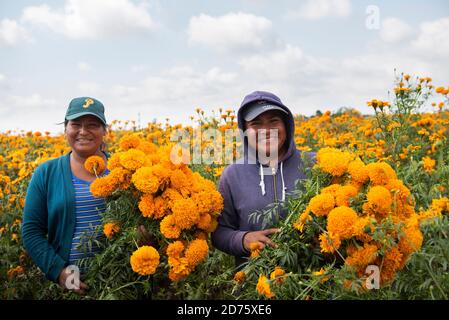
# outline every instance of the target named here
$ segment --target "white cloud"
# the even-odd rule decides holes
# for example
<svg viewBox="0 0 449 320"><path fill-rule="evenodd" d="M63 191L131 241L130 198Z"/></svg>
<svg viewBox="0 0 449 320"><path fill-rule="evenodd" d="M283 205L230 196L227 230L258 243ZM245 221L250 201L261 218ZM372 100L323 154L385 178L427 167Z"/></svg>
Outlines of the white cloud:
<svg viewBox="0 0 449 320"><path fill-rule="evenodd" d="M380 36L382 40L386 42L391 43L399 42L408 38L412 35L413 30L408 24L401 20L393 17L389 17L382 20L382 26L380 32Z"/></svg>
<svg viewBox="0 0 449 320"><path fill-rule="evenodd" d="M46 131L55 132L62 132L62 128L56 124L59 123L63 120L65 111L64 104L53 98L47 98L37 92L29 95L6 95L0 97L0 127L2 132L6 129L17 130L38 130L42 132Z"/></svg>
<svg viewBox="0 0 449 320"><path fill-rule="evenodd" d="M412 46L420 52L424 53L428 56L435 56L435 55L447 58L449 54L449 16L441 19L434 21L422 23L420 26L420 31L418 37L412 42Z"/></svg>
<svg viewBox="0 0 449 320"><path fill-rule="evenodd" d="M8 98L12 106L22 109L22 110L27 109L38 109L45 110L56 105L56 101L53 99L48 99L44 98L39 94L34 93L34 94L27 96L23 96L13 95Z"/></svg>
<svg viewBox="0 0 449 320"><path fill-rule="evenodd" d="M192 17L189 22L188 33L190 43L198 43L210 47L219 51L244 50L260 48L268 44L272 44L275 39L272 32L272 23L268 18L245 13L239 12L237 13L230 13L217 17L215 17L204 14Z"/></svg>
<svg viewBox="0 0 449 320"><path fill-rule="evenodd" d="M109 88L105 88L103 92L106 98L104 102L109 119L136 119L138 113L142 114L142 122L151 121L155 118L161 121L168 117L172 123L186 122L189 115L193 115L195 107L201 107L207 110L230 105L233 94L238 91L238 74L234 72L224 71L216 66L203 71L196 70L190 66L176 66L162 71L158 74L145 77L142 81L134 84L119 83ZM102 92L97 95L101 96Z"/></svg>
<svg viewBox="0 0 449 320"><path fill-rule="evenodd" d="M77 66L79 70L83 72L87 72L91 70L91 66L88 63L84 62L80 61L82 62L78 62Z"/></svg>
<svg viewBox="0 0 449 320"><path fill-rule="evenodd" d="M300 10L288 12L286 16L287 18L292 19L302 18L310 20L315 20L331 16L342 17L350 16L349 15L351 12L351 4L350 0L307 0L307 2L298 9Z"/></svg>
<svg viewBox="0 0 449 320"><path fill-rule="evenodd" d="M60 33L70 38L77 39L95 39L105 37L113 37L123 35L127 35L136 32L146 32L154 30L156 25L148 12L145 4L141 3L137 5L129 0L67 0L63 9L54 9L47 5L34 6L26 7L23 12L22 21L34 25L49 28L52 32Z"/></svg>
<svg viewBox="0 0 449 320"><path fill-rule="evenodd" d="M385 19L379 39L359 54L349 54L337 58L333 52L322 52L313 56L296 43L267 47L267 43L273 40L273 27L267 18L268 24L244 23L261 17L242 14L247 18L227 20L223 17L239 14L231 14L224 16L213 17L202 15L196 17L202 27L192 27L193 17L189 29L189 41L227 52L231 50L247 50L245 55L232 55L234 63L216 64L207 60L196 63L175 66L143 64L128 67L135 72L129 81L127 77L117 80L99 83L78 80L78 86L71 86L71 96L91 95L98 98L105 104L107 119L136 119L139 112L143 124L156 118L161 121L169 117L172 123L188 123L188 116L194 114L195 107L202 107L209 115L211 110L220 107L237 109L244 95L255 90L265 90L274 92L296 113L311 115L317 110L335 110L343 106L354 107L365 113L373 112L366 105L366 101L374 98L386 100L394 84L394 69L414 75L433 77L436 84L445 84L449 70L449 61L443 53L449 53L447 36L444 32L447 28L448 19L441 19L423 24L413 34L404 22L390 18ZM21 127L52 129L51 125L59 121L64 114L67 101L55 101L44 97L44 93L27 95L23 86L13 85L13 89L21 91L15 96L0 93L0 128L11 128L14 118L21 114ZM240 41L240 34L244 39L246 34L252 34L257 41ZM12 80L0 75L0 86ZM438 53L443 59L433 59ZM50 13L57 12L51 8ZM49 108L55 111L48 112Z"/></svg>
<svg viewBox="0 0 449 320"><path fill-rule="evenodd" d="M296 46L287 45L284 49L269 52L261 54L257 54L241 59L239 63L245 71L256 74L260 76L268 77L272 78L287 77L295 72L297 66L301 65L304 60L304 55L301 49Z"/></svg>
<svg viewBox="0 0 449 320"><path fill-rule="evenodd" d="M134 65L130 67L130 71L133 73L141 73L146 71L151 68L148 65L144 64L137 64L139 65Z"/></svg>
<svg viewBox="0 0 449 320"><path fill-rule="evenodd" d="M0 21L0 46L14 46L19 44L23 42L31 42L32 40L27 30L22 26L14 20L8 19L4 19Z"/></svg>
<svg viewBox="0 0 449 320"><path fill-rule="evenodd" d="M9 86L7 79L7 77L3 74L0 73L0 90L7 89Z"/></svg>
<svg viewBox="0 0 449 320"><path fill-rule="evenodd" d="M100 85L94 82L82 82L78 84L78 89L79 87L80 92L79 96L87 96L91 95L95 96L100 90Z"/></svg>

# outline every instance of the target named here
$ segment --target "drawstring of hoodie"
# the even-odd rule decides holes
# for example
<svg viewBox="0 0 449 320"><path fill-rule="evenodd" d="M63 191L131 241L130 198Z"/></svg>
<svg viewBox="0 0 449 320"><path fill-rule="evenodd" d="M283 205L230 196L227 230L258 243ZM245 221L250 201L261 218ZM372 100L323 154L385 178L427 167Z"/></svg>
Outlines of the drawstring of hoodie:
<svg viewBox="0 0 449 320"><path fill-rule="evenodd" d="M262 164L260 164L260 181L259 185L261 189L261 192L263 196L266 194L265 187L264 177L264 173ZM283 172L283 162L281 162L280 169L281 173L282 189L282 201L285 201L286 191Z"/></svg>
<svg viewBox="0 0 449 320"><path fill-rule="evenodd" d="M281 172L282 189L282 201L285 201L285 193L286 189L284 181L283 168L283 162L281 162L280 170Z"/></svg>
<svg viewBox="0 0 449 320"><path fill-rule="evenodd" d="M260 164L260 173L261 179L259 185L261 189L261 192L263 196L266 194L265 189L264 174L262 164Z"/></svg>

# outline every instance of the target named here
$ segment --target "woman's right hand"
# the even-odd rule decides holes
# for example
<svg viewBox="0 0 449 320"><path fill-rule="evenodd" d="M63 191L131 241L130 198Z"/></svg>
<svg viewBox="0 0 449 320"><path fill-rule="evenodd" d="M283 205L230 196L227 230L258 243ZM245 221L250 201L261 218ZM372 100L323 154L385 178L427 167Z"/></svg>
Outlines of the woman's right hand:
<svg viewBox="0 0 449 320"><path fill-rule="evenodd" d="M87 292L84 291L87 290L88 286L84 283L80 281L80 278L79 269L72 266L68 266L63 269L59 275L58 279L59 285L63 288L67 290L73 290L75 293L83 295Z"/></svg>
<svg viewBox="0 0 449 320"><path fill-rule="evenodd" d="M270 228L272 229L267 229L259 231L255 231L246 233L243 239L243 244L245 248L247 251L251 251L250 248L250 244L253 243L259 243L261 244L261 248L264 248L266 244L274 248L278 246L267 236L276 233L280 231L280 229L276 228Z"/></svg>

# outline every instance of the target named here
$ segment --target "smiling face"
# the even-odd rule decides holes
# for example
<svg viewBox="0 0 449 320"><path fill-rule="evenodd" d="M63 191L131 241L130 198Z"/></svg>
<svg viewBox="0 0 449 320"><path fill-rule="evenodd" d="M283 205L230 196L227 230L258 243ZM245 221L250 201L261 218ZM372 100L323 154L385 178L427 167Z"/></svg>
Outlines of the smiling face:
<svg viewBox="0 0 449 320"><path fill-rule="evenodd" d="M245 123L245 129L247 130L248 138L248 143L251 148L258 151L259 155L264 155L269 156L273 155L276 150L278 158L282 157L286 150L286 146L285 145L287 138L286 128L283 119L281 111L276 110L272 110L263 113L254 119Z"/></svg>
<svg viewBox="0 0 449 320"><path fill-rule="evenodd" d="M95 154L101 147L106 131L105 127L99 119L91 115L86 115L67 122L66 128L65 128L67 140L72 149L72 151L83 157L87 157Z"/></svg>

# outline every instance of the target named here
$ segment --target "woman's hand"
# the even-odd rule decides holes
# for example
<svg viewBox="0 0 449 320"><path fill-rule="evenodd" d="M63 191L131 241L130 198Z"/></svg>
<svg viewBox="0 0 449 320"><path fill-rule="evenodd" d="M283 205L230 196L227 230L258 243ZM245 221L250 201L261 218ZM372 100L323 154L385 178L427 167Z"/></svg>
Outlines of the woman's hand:
<svg viewBox="0 0 449 320"><path fill-rule="evenodd" d="M253 243L260 243L263 250L266 244L267 245L274 248L278 246L267 236L276 233L280 231L280 229L276 228L270 228L272 229L267 229L259 231L255 231L246 233L243 239L243 244L246 250L250 252L250 244Z"/></svg>
<svg viewBox="0 0 449 320"><path fill-rule="evenodd" d="M86 294L85 290L87 290L88 286L84 283L80 281L80 277L79 270L77 273L77 267L76 269L72 266L67 266L67 267L63 269L59 275L58 279L59 285L63 288L67 290L72 290L76 293L82 295Z"/></svg>

